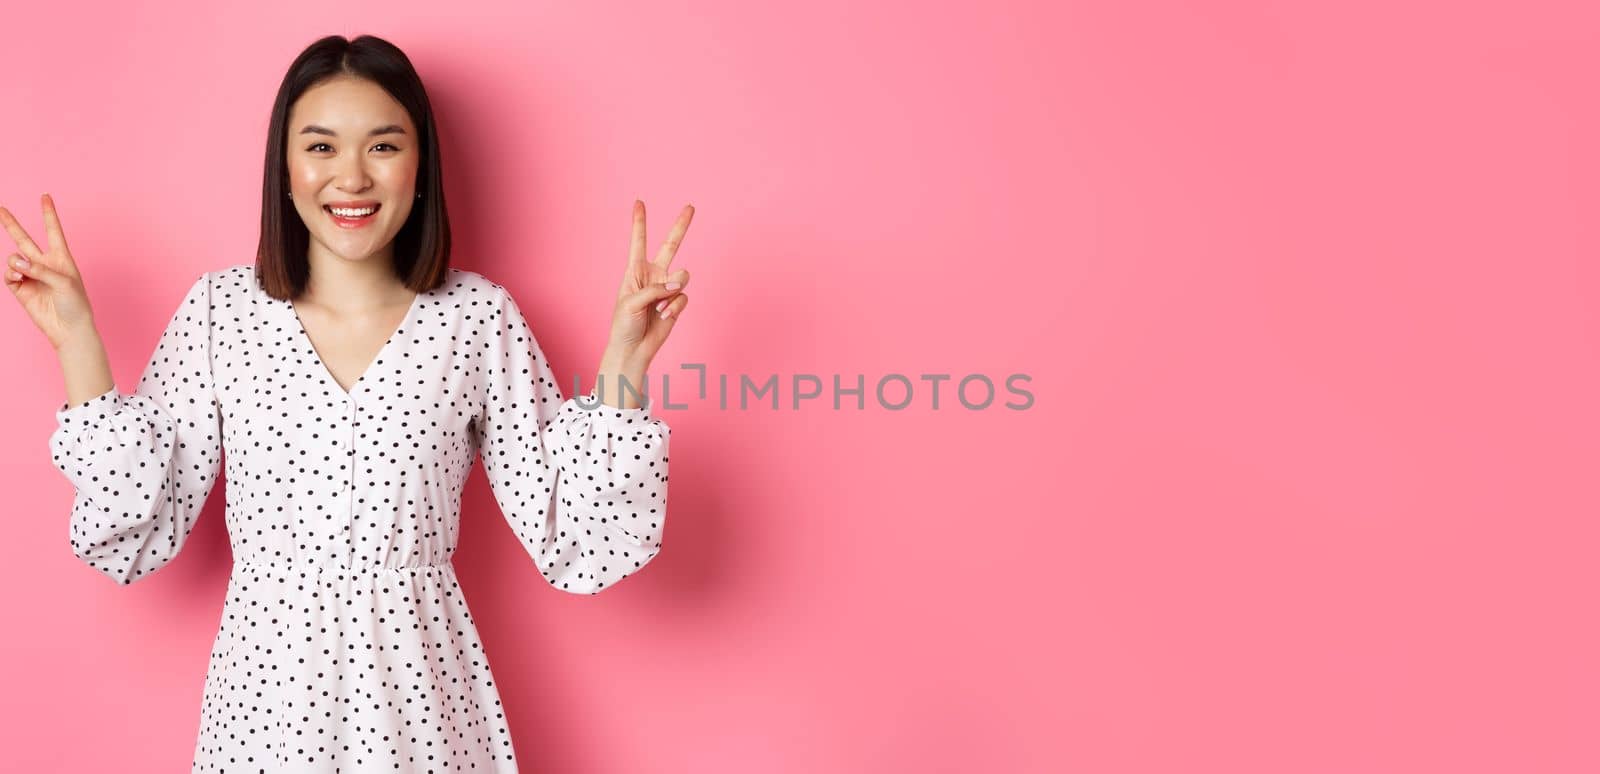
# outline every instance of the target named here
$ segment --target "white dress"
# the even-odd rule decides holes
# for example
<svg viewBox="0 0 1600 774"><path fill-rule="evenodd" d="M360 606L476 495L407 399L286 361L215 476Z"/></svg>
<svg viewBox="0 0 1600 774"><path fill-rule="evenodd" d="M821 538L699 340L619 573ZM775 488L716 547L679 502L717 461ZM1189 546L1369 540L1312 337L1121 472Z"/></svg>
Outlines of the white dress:
<svg viewBox="0 0 1600 774"><path fill-rule="evenodd" d="M226 523L234 561L205 683L192 770L238 772L518 771L498 690L450 561L457 546L461 495L475 457L481 454L495 500L548 583L574 594L596 594L640 569L660 552L666 506L669 430L645 395L639 408L618 409L586 399L565 399L523 315L505 289L474 272L452 269L444 286L419 294L404 319L348 394L331 377L289 303L264 294L249 263L205 273L186 294L131 395L114 388L75 408L60 407L50 443L54 464L77 488L71 514L71 547L84 562L120 584L132 583L163 567L180 551L215 482L226 449Z"/></svg>

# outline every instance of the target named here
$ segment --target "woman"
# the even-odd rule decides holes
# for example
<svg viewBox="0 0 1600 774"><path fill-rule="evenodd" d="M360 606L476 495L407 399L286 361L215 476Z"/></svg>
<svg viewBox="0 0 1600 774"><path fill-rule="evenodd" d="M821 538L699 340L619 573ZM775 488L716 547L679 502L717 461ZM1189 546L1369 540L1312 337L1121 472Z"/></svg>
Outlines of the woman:
<svg viewBox="0 0 1600 774"><path fill-rule="evenodd" d="M0 219L20 250L8 259L7 286L59 353L68 392L50 441L55 466L76 485L70 544L82 561L121 584L132 583L166 565L184 545L228 451L226 524L235 561L207 675L193 767L196 771L517 771L512 744L492 673L450 562L457 543L460 496L475 455L482 455L493 495L548 583L570 593L595 594L638 570L660 552L666 502L669 429L639 397L645 371L684 308L687 272L667 270L693 214L686 206L656 259L646 261L643 205L635 201L631 252L613 312L610 337L588 402L564 397L520 309L503 287L476 273L452 268L436 128L423 85L403 52L379 38L330 36L314 43L294 61L280 87L268 132L260 247L255 262L206 272L188 290L131 395L116 388L79 273L50 196L41 197L48 244L38 247L3 208Z"/></svg>

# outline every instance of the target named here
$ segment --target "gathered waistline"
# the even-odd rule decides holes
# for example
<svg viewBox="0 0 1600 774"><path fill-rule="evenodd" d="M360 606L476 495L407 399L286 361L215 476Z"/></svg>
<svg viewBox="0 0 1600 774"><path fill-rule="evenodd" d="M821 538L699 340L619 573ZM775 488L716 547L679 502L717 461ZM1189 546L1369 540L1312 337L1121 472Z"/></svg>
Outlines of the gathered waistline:
<svg viewBox="0 0 1600 774"><path fill-rule="evenodd" d="M328 563L320 563L285 561L273 562L260 562L242 559L234 559L234 565L243 567L278 572L296 572L302 574L318 574L331 572L340 574L361 575L376 575L386 573L453 572L454 568L449 559L436 564L403 565L399 566L371 565L353 567Z"/></svg>

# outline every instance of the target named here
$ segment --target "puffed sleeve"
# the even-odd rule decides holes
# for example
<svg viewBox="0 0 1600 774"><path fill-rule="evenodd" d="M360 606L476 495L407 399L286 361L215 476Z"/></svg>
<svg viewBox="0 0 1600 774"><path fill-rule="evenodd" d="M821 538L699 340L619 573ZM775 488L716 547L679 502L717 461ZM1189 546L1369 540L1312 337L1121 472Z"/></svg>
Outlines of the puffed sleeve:
<svg viewBox="0 0 1600 774"><path fill-rule="evenodd" d="M492 491L503 514L547 581L555 588L575 594L596 594L638 570L660 553L666 509L670 428L652 413L652 401L642 396L639 408L620 409L597 402L593 389L583 400L563 398L558 382L516 302L498 285L488 320L483 362L485 387L475 432Z"/></svg>
<svg viewBox="0 0 1600 774"><path fill-rule="evenodd" d="M221 413L213 390L210 273L193 283L164 330L133 394L125 394L115 387L73 408L64 403L56 410L57 426L49 439L53 463L76 488L70 521L70 543L75 554L88 565L121 584L130 584L165 566L183 546L215 482L221 459Z"/></svg>

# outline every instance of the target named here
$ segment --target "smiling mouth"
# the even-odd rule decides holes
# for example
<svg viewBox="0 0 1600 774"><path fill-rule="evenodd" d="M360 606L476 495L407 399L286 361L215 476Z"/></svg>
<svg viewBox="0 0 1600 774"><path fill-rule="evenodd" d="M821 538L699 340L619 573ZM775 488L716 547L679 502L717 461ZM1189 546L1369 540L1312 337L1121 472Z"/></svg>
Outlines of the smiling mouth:
<svg viewBox="0 0 1600 774"><path fill-rule="evenodd" d="M370 223L381 208L381 203L367 208L351 209L339 208L338 212L328 205L324 205L323 209L337 225L343 228L359 228Z"/></svg>

